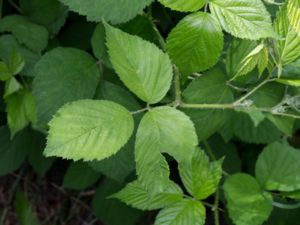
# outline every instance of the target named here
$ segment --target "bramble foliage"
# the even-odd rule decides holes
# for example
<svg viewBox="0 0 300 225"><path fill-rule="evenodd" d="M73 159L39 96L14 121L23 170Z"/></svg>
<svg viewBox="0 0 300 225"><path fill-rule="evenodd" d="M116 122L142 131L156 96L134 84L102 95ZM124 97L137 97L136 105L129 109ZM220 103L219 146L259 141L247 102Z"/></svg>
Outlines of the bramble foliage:
<svg viewBox="0 0 300 225"><path fill-rule="evenodd" d="M152 222L156 225L180 225L229 224L244 225L279 224L298 225L300 220L300 152L297 143L300 114L300 0L157 0L22 0L1 2L2 10L0 22L0 88L2 96L0 104L1 115L0 140L0 176L18 170L26 159L40 177L44 176L55 161L64 159L70 164L64 177L63 188L81 190L99 185L93 200L93 207L98 219L109 225L132 225L137 223L145 211L157 210ZM19 191L16 199L18 214L22 217L24 210L28 210L28 217L35 225L39 223L28 201Z"/></svg>

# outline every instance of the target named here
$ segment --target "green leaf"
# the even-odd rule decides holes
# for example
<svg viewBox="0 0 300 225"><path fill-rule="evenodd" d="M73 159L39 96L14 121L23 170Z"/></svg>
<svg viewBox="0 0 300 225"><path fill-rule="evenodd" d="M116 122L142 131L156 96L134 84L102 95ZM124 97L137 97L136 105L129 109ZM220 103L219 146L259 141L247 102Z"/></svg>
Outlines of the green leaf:
<svg viewBox="0 0 300 225"><path fill-rule="evenodd" d="M139 126L136 137L135 155L137 166L137 172L139 179L148 189L149 185L154 191L158 190L162 191L169 182L168 175L169 177L169 170L167 162L161 153L165 152L174 157L178 162L190 160L197 145L197 137L192 123L188 117L183 113L171 107L158 107L145 114Z"/></svg>
<svg viewBox="0 0 300 225"><path fill-rule="evenodd" d="M11 95L17 92L22 89L22 85L18 82L16 78L12 77L10 79L6 81L5 86L5 90L3 98L6 98Z"/></svg>
<svg viewBox="0 0 300 225"><path fill-rule="evenodd" d="M93 97L96 89L99 77L99 71L95 60L87 53L77 49L59 47L45 54L35 67L35 71L36 75L33 84L33 93L36 98L38 122L42 124L47 124L57 110L66 103L77 100L91 98Z"/></svg>
<svg viewBox="0 0 300 225"><path fill-rule="evenodd" d="M299 24L300 18L300 0L289 0L288 3L287 7L288 11L288 16L290 23L294 30L295 31L300 35L300 22Z"/></svg>
<svg viewBox="0 0 300 225"><path fill-rule="evenodd" d="M293 29L288 19L288 11L286 5L285 5L280 8L280 9L277 14L274 24L275 30L281 37L281 38L277 43L277 49L279 57L280 63L283 65L289 64L296 60L300 55L300 37Z"/></svg>
<svg viewBox="0 0 300 225"><path fill-rule="evenodd" d="M112 67L107 51L107 47L105 43L106 36L105 33L105 28L103 24L104 23L99 23L96 27L93 34L91 41L92 46L94 55L99 59L101 63L110 68Z"/></svg>
<svg viewBox="0 0 300 225"><path fill-rule="evenodd" d="M231 34L236 37L241 38L256 40L263 38L272 37L276 37L276 33L273 31L272 26L271 18L264 5L261 0L226 0L228 1L220 0L210 0L209 4L211 12L218 20L222 26L225 31Z"/></svg>
<svg viewBox="0 0 300 225"><path fill-rule="evenodd" d="M263 187L267 190L288 191L294 191L300 188L300 167L299 162L300 158L300 154L299 150L292 147L287 144L275 142L267 146L260 155L256 163L256 176L259 181Z"/></svg>
<svg viewBox="0 0 300 225"><path fill-rule="evenodd" d="M3 18L0 22L0 32L11 32L21 44L23 44L29 48L30 49L36 52L39 52L46 48L48 41L48 31L43 27L38 25L31 22L26 18L19 15L11 15Z"/></svg>
<svg viewBox="0 0 300 225"><path fill-rule="evenodd" d="M5 99L7 106L7 119L8 123L11 133L11 137L14 137L15 134L24 128L30 123L35 123L36 121L36 113L35 102L31 92L25 89L24 89L12 95L11 95Z"/></svg>
<svg viewBox="0 0 300 225"><path fill-rule="evenodd" d="M168 207L161 210L157 216L154 224L157 225L170 225L174 224L179 225L185 225L189 224L198 225L204 225L205 223L205 208L202 204L201 202L190 199L184 199Z"/></svg>
<svg viewBox="0 0 300 225"><path fill-rule="evenodd" d="M136 111L140 109L141 109L141 107L138 101L128 90L121 86L115 84L108 81L103 81L100 86L97 90L95 96L96 99L102 99L112 101L121 105L131 111Z"/></svg>
<svg viewBox="0 0 300 225"><path fill-rule="evenodd" d="M129 206L116 199L108 198L113 194L119 191L123 187L118 183L109 179L105 179L100 185L95 194L93 200L92 204L94 211L95 215L103 222L108 225L131 225L136 224L141 216L142 212L132 208ZM117 211L117 216L115 215Z"/></svg>
<svg viewBox="0 0 300 225"><path fill-rule="evenodd" d="M117 198L123 202L135 208L143 210L153 210L162 208L173 204L179 201L184 197L182 191L178 185L172 182L170 182L168 187L164 191L154 195L148 192L146 187L138 181L133 181L124 188L119 192L111 196Z"/></svg>
<svg viewBox="0 0 300 225"><path fill-rule="evenodd" d="M2 176L12 172L19 168L25 159L28 154L30 141L31 138L29 133L27 129L21 132L15 136L13 140L10 139L10 133L8 128L6 127L0 127L0 156L1 154L0 161L0 176Z"/></svg>
<svg viewBox="0 0 300 225"><path fill-rule="evenodd" d="M205 4L205 0L192 0L188 1L184 0L159 0L159 2L165 6L174 10L185 12L192 12L197 11L202 8Z"/></svg>
<svg viewBox="0 0 300 225"><path fill-rule="evenodd" d="M92 0L88 2L84 0L60 0L61 2L69 7L69 9L82 15L85 15L89 21L98 22L102 21L103 19L110 22L114 23L114 24L126 22L132 19L154 0Z"/></svg>
<svg viewBox="0 0 300 225"><path fill-rule="evenodd" d="M232 79L245 75L249 73L260 63L260 67L261 73L265 68L265 59L262 58L265 53L265 48L263 44L257 45L257 41L242 40L238 39L234 39L228 51L226 59L226 68L227 72Z"/></svg>
<svg viewBox="0 0 300 225"><path fill-rule="evenodd" d="M114 155L106 159L99 161L93 161L89 162L89 166L90 166L96 171L106 176L107 177L120 183L124 183L125 179L129 176L131 172L133 172L135 168L134 153L134 140L133 136L123 148L118 152Z"/></svg>
<svg viewBox="0 0 300 225"><path fill-rule="evenodd" d="M233 97L232 93L230 89L226 84L226 78L222 71L218 69L213 69L202 76L193 81L184 91L183 94L184 102L188 103L199 104L215 104L230 103L233 101ZM228 112L223 110L213 110L191 109L184 109L183 111L189 116L190 116L195 125L199 141L205 140L219 129L225 122L228 116Z"/></svg>
<svg viewBox="0 0 300 225"><path fill-rule="evenodd" d="M28 16L31 20L39 24L47 26L55 22L60 12L61 4L56 0L20 0L20 7L21 7L24 14Z"/></svg>
<svg viewBox="0 0 300 225"><path fill-rule="evenodd" d="M276 79L276 83L277 82L287 85L291 86L300 87L300 79L294 79L290 78L292 79L286 78L282 78L280 79Z"/></svg>
<svg viewBox="0 0 300 225"><path fill-rule="evenodd" d="M19 221L21 225L40 225L40 221L39 223L36 213L33 210L31 205L29 201L26 197L24 193L18 190L16 193L15 202L16 212L18 216Z"/></svg>
<svg viewBox="0 0 300 225"><path fill-rule="evenodd" d="M0 79L1 81L5 81L9 79L11 77L12 77L11 71L10 73L8 66L4 63L5 62L0 61Z"/></svg>
<svg viewBox="0 0 300 225"><path fill-rule="evenodd" d="M208 13L198 12L189 15L182 19L170 33L167 40L167 50L172 60L179 68L185 76L189 75L194 72L204 71L216 64L222 51L224 42L222 30L217 20Z"/></svg>
<svg viewBox="0 0 300 225"><path fill-rule="evenodd" d="M93 161L88 164L97 171L118 182L123 183L127 176L133 171L135 167L134 154L134 137L131 137L128 142L117 154L110 157L106 159L99 161ZM135 111L141 109L139 104L136 99L129 91L122 87L104 80L96 92L95 98L109 100L119 104L131 111ZM139 121L135 119L136 123Z"/></svg>
<svg viewBox="0 0 300 225"><path fill-rule="evenodd" d="M108 46L110 59L113 66L119 76L126 86L142 100L149 103L157 103L165 96L170 87L172 78L172 65L168 55L164 53L157 47L151 43L144 40L136 36L133 36L121 31L106 24L107 46Z"/></svg>
<svg viewBox="0 0 300 225"><path fill-rule="evenodd" d="M63 183L63 187L70 189L78 190L82 190L87 188L96 183L100 176L100 175L91 168L89 166L87 163L77 162L73 162L68 168L64 177Z"/></svg>
<svg viewBox="0 0 300 225"><path fill-rule="evenodd" d="M29 148L30 150L28 157L28 160L33 169L38 175L39 177L43 177L48 170L50 169L54 162L55 158L47 158L43 155L43 151L46 145L46 136L40 132L33 130L32 129L30 139L31 143Z"/></svg>
<svg viewBox="0 0 300 225"><path fill-rule="evenodd" d="M12 75L16 75L20 73L23 69L25 65L25 63L24 59L23 59L21 54L15 51L13 51L11 55L10 59L8 63L8 67Z"/></svg>
<svg viewBox="0 0 300 225"><path fill-rule="evenodd" d="M222 176L222 167L223 159L215 162L209 163L209 159L203 150L196 150L193 156L193 159L189 162L184 162L179 164L179 168L180 176L186 188L191 195L200 200L205 199L216 191L219 183Z"/></svg>
<svg viewBox="0 0 300 225"><path fill-rule="evenodd" d="M224 138L228 140L226 136L230 139L233 135L237 137L241 140L248 143L265 144L273 142L282 139L282 132L279 131L274 124L267 119L262 120L256 127L250 116L245 113L239 112L231 112L229 117L224 125L219 131Z"/></svg>
<svg viewBox="0 0 300 225"><path fill-rule="evenodd" d="M236 225L261 225L268 218L271 213L272 209L272 198L271 194L262 191L256 179L247 174L239 173L233 175L226 179L224 186L224 190L230 217Z"/></svg>
<svg viewBox="0 0 300 225"><path fill-rule="evenodd" d="M123 107L115 103L109 101L91 100L80 100L66 105L59 110L49 124L50 128L48 138L47 146L44 152L45 156L57 156L69 159L77 160L82 159L86 161L91 160L101 160L110 156L118 152L123 145L127 142L133 131L134 122L130 113Z"/></svg>
<svg viewBox="0 0 300 225"><path fill-rule="evenodd" d="M11 35L4 35L0 36L0 57L7 65L11 63L10 62L12 55L16 52L20 54L24 60L25 64L23 70L19 72L21 75L28 76L34 76L34 72L33 70L36 63L40 58L41 57L40 53L38 53L34 52L23 46L19 44L15 38Z"/></svg>

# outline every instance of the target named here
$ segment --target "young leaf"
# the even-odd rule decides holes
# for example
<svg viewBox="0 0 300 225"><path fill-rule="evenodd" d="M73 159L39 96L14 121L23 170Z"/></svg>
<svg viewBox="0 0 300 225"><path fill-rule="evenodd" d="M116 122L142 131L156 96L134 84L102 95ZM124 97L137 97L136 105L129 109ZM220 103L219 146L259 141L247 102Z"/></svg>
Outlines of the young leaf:
<svg viewBox="0 0 300 225"><path fill-rule="evenodd" d="M77 49L60 47L46 53L36 65L35 70L36 75L33 84L33 95L35 96L37 107L38 122L42 124L47 124L57 110L66 103L80 99L93 98L98 83L99 75L99 71L95 60L87 53Z"/></svg>
<svg viewBox="0 0 300 225"><path fill-rule="evenodd" d="M11 35L3 35L1 36L0 37L0 49L1 49L0 53L0 57L7 65L10 64L11 59L14 52L19 53L24 61L25 65L21 72L19 73L24 76L29 76L33 77L34 75L34 67L37 62L40 58L41 57L40 53L37 53L30 50L24 46L19 44L15 38Z"/></svg>
<svg viewBox="0 0 300 225"><path fill-rule="evenodd" d="M233 100L233 95L230 89L226 84L226 78L224 74L221 70L217 69L213 69L202 76L193 81L184 91L183 94L184 101L188 103L203 104L214 104L231 103ZM214 110L184 109L184 112L189 116L190 116L195 125L199 141L206 139L218 130L225 122L228 116L228 112L223 110Z"/></svg>
<svg viewBox="0 0 300 225"><path fill-rule="evenodd" d="M142 100L149 103L157 103L165 96L170 87L172 78L172 65L168 55L164 53L157 47L153 44L135 36L130 35L120 30L105 24L106 29L107 45L108 46L110 59L113 66L119 76L126 86Z"/></svg>
<svg viewBox="0 0 300 225"><path fill-rule="evenodd" d="M48 41L48 31L43 27L38 25L31 22L26 18L19 15L11 15L3 18L0 22L0 32L11 32L21 44L23 44L29 48L30 49L36 52L40 52L44 49L46 48Z"/></svg>
<svg viewBox="0 0 300 225"><path fill-rule="evenodd" d="M300 158L300 154L299 150L295 149L287 144L286 144L276 142L267 146L260 155L256 163L256 176L260 183L266 190L287 191L294 191L300 188L300 167L299 163Z"/></svg>
<svg viewBox="0 0 300 225"><path fill-rule="evenodd" d="M57 156L69 159L77 160L82 159L86 161L91 160L101 160L115 154L127 142L133 131L134 122L130 113L123 107L113 102L96 100L81 100L68 104L67 104L58 111L53 119L49 123L50 127L47 146L44 152L45 156Z"/></svg>
<svg viewBox="0 0 300 225"><path fill-rule="evenodd" d="M299 24L300 18L300 0L289 0L288 3L287 7L288 9L288 16L290 23L292 26L295 32L299 35L300 35L300 22Z"/></svg>
<svg viewBox="0 0 300 225"><path fill-rule="evenodd" d="M17 92L22 89L22 87L21 83L18 82L16 78L12 77L10 79L6 81L5 85L5 89L3 98L6 98L11 95Z"/></svg>
<svg viewBox="0 0 300 225"><path fill-rule="evenodd" d="M0 61L0 80L2 81L6 81L11 77L12 77L11 71L10 73L8 66L4 63L5 62Z"/></svg>
<svg viewBox="0 0 300 225"><path fill-rule="evenodd" d="M276 33L273 31L272 26L270 14L269 14L261 0L226 0L228 1L220 0L210 0L209 4L211 12L218 20L222 26L225 31L231 34L236 37L241 38L256 40L263 38L272 37L276 37Z"/></svg>
<svg viewBox="0 0 300 225"><path fill-rule="evenodd" d="M242 40L238 39L234 39L228 51L226 61L226 68L227 72L232 79L245 75L252 71L257 65L259 61L260 59L261 61L261 54L264 54L264 45L262 44L257 45L257 41ZM261 70L265 69L266 68L261 68ZM265 64L265 62L262 63Z"/></svg>
<svg viewBox="0 0 300 225"><path fill-rule="evenodd" d="M300 55L300 37L293 29L288 19L288 13L286 5L285 5L281 7L276 16L276 19L274 23L275 30L281 37L281 39L277 41L278 47L278 49L277 49L279 57L280 63L283 65L289 64L296 60Z"/></svg>
<svg viewBox="0 0 300 225"><path fill-rule="evenodd" d="M224 190L230 217L236 225L261 225L268 218L271 213L272 209L272 198L271 194L262 191L256 179L247 174L239 173L233 175L226 179L224 186Z"/></svg>
<svg viewBox="0 0 300 225"><path fill-rule="evenodd" d="M179 201L183 198L183 193L179 186L171 181L164 191L154 195L150 194L147 189L143 184L138 181L133 181L124 188L119 192L111 196L117 198L123 202L135 208L143 210L153 210L162 208L173 204Z"/></svg>
<svg viewBox="0 0 300 225"><path fill-rule="evenodd" d="M70 10L74 11L82 15L85 15L89 21L99 22L103 19L110 22L114 24L123 23L128 21L132 19L154 0L92 0L88 1L84 0L59 0L63 3L68 6Z"/></svg>
<svg viewBox="0 0 300 225"><path fill-rule="evenodd" d="M10 58L8 62L8 67L12 75L16 75L20 73L23 69L25 65L25 62L21 54L15 51L13 51Z"/></svg>
<svg viewBox="0 0 300 225"><path fill-rule="evenodd" d="M216 64L223 48L224 43L222 30L217 20L208 13L198 12L189 15L182 19L170 33L167 40L167 50L172 60L179 68L182 73L187 76L194 72L197 72L205 70Z"/></svg>
<svg viewBox="0 0 300 225"><path fill-rule="evenodd" d="M63 183L63 187L66 188L77 190L82 190L87 188L94 184L99 179L100 175L90 167L89 167L87 163L77 162L73 162L68 168L64 177Z"/></svg>
<svg viewBox="0 0 300 225"><path fill-rule="evenodd" d="M160 211L156 218L154 225L170 225L174 224L179 225L188 225L186 224L195 225L204 225L205 223L205 208L202 204L201 202L190 199L184 199L167 207Z"/></svg>
<svg viewBox="0 0 300 225"><path fill-rule="evenodd" d="M218 186L220 180L222 176L222 167L223 159L215 162L209 163L209 159L203 150L197 149L193 155L193 159L189 162L184 162L179 164L179 168L180 176L186 188L191 195L200 200L207 198L209 196L215 192Z"/></svg>
<svg viewBox="0 0 300 225"><path fill-rule="evenodd" d="M202 8L205 4L205 0L188 0L190 1L182 0L159 0L159 2L165 6L174 10L185 12L192 12L197 11Z"/></svg>
<svg viewBox="0 0 300 225"><path fill-rule="evenodd" d="M12 95L11 95L5 99L7 106L7 117L8 123L11 133L11 137L15 137L13 136L19 131L26 127L30 122L35 123L36 121L36 113L35 102L31 92L25 89L24 89Z"/></svg>

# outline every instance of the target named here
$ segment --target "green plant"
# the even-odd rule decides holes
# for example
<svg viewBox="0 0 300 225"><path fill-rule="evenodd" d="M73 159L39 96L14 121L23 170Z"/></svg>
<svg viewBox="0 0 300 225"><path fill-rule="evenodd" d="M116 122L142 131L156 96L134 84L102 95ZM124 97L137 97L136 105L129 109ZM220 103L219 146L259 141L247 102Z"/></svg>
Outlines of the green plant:
<svg viewBox="0 0 300 225"><path fill-rule="evenodd" d="M41 177L50 167L55 157L78 161L72 164L68 170L63 185L67 188L82 190L98 181L100 172L110 178L95 196L94 206L98 199L114 202L119 208L120 201L140 210L160 210L155 220L154 225L205 225L207 209L212 209L215 224L220 225L220 211L226 211L234 224L241 225L280 224L271 213L274 208L294 210L300 208L300 153L292 139L299 127L300 93L300 0L290 0L281 2L254 0L161 0L157 3L150 0L72 0L48 1L20 0L20 7L9 1L22 15L5 15L0 21L0 59L0 75L1 85L7 118L0 130L0 153L4 156L0 160L0 174L4 175L18 168L26 157ZM62 34L68 9L85 16L89 22L76 26L70 36ZM130 221L111 219L101 206L95 206L97 212L107 224L133 224L138 216L137 211L123 211L128 215L133 214ZM44 152L45 158L36 149L43 145L30 140L43 140L43 133L47 134L47 142ZM89 25L93 31L91 43L94 58L89 52L90 34ZM282 218L284 224L292 224L289 219ZM73 38L82 30L84 37ZM32 146L23 150L23 145ZM32 124L32 129L24 128Z"/></svg>

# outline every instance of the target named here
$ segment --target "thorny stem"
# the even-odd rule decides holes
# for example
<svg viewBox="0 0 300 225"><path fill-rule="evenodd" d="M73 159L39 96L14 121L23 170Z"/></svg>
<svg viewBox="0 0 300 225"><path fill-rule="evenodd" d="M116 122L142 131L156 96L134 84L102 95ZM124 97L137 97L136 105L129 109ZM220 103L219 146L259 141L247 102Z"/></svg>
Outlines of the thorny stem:
<svg viewBox="0 0 300 225"><path fill-rule="evenodd" d="M8 0L8 1L11 5L13 7L21 14L23 13L22 9L12 0Z"/></svg>
<svg viewBox="0 0 300 225"><path fill-rule="evenodd" d="M181 105L182 100L181 95L180 80L180 74L178 69L175 65L174 67L175 75L174 81L175 91L175 107L179 107L177 106Z"/></svg>

